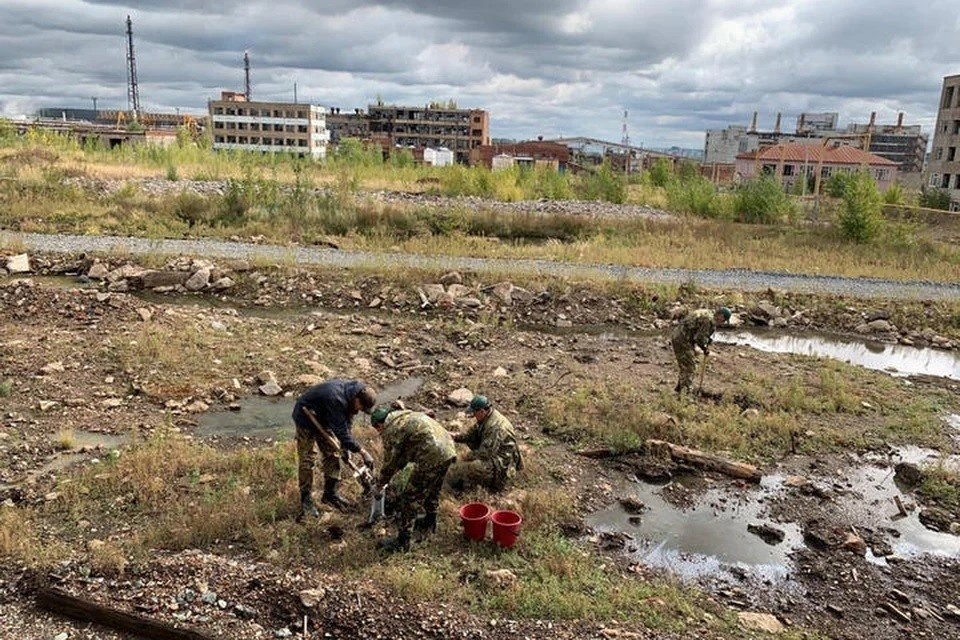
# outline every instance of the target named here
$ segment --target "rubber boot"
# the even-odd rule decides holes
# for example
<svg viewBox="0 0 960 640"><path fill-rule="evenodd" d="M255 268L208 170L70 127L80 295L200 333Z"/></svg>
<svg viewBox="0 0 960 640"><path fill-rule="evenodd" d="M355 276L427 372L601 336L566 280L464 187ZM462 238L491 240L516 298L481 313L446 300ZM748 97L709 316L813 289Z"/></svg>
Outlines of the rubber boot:
<svg viewBox="0 0 960 640"><path fill-rule="evenodd" d="M305 517L310 517L315 518L320 516L319 511L314 502L310 491L301 492L300 501L300 513L298 519L299 521Z"/></svg>
<svg viewBox="0 0 960 640"><path fill-rule="evenodd" d="M340 495L338 490L340 479L329 478L325 478L324 493L320 501L342 511L346 510L353 506L353 504Z"/></svg>
<svg viewBox="0 0 960 640"><path fill-rule="evenodd" d="M383 539L378 542L378 549L390 554L401 551L405 552L410 550L410 529L401 529L396 537L387 538Z"/></svg>
<svg viewBox="0 0 960 640"><path fill-rule="evenodd" d="M437 512L427 512L424 516L417 518L414 523L414 531L418 534L421 539L430 534L436 533L437 527Z"/></svg>

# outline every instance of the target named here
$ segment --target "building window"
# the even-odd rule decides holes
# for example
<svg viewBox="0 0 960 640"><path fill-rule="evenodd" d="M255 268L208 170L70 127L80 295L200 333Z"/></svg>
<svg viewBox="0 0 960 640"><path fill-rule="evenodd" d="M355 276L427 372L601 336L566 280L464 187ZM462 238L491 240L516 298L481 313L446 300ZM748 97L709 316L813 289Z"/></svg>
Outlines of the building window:
<svg viewBox="0 0 960 640"><path fill-rule="evenodd" d="M956 160L956 147L949 147L947 155L947 161L952 162Z"/></svg>
<svg viewBox="0 0 960 640"><path fill-rule="evenodd" d="M882 182L888 179L888 169L877 169L875 172L875 180L878 182Z"/></svg>
<svg viewBox="0 0 960 640"><path fill-rule="evenodd" d="M960 135L960 120L953 120L953 134L956 135ZM944 131L946 131L947 126L945 122L944 127Z"/></svg>
<svg viewBox="0 0 960 640"><path fill-rule="evenodd" d="M943 156L943 149L942 147L938 147L936 148L935 157L937 161L942 160Z"/></svg>
<svg viewBox="0 0 960 640"><path fill-rule="evenodd" d="M954 188L956 189L960 189L960 173L955 176Z"/></svg>
<svg viewBox="0 0 960 640"><path fill-rule="evenodd" d="M785 164L783 167L783 171L782 176L789 177L794 175L794 171L795 167L791 164Z"/></svg>
<svg viewBox="0 0 960 640"><path fill-rule="evenodd" d="M223 115L224 111L225 110L221 107L215 107L213 111L215 115Z"/></svg>
<svg viewBox="0 0 960 640"><path fill-rule="evenodd" d="M940 187L944 189L949 188L951 179L951 174L943 174L942 177Z"/></svg>
<svg viewBox="0 0 960 640"><path fill-rule="evenodd" d="M954 87L946 87L944 93L944 98L942 108L947 109L951 107L953 102L954 94Z"/></svg>
<svg viewBox="0 0 960 640"><path fill-rule="evenodd" d="M932 187L936 187L939 183L940 179L940 174L936 173L932 173L928 182L928 186Z"/></svg>
<svg viewBox="0 0 960 640"><path fill-rule="evenodd" d="M214 123L214 128L217 129L223 129L224 127L224 123L219 121L218 121Z"/></svg>
<svg viewBox="0 0 960 640"><path fill-rule="evenodd" d="M224 140L223 136L215 136L214 138L214 142L217 143L222 143L225 141Z"/></svg>

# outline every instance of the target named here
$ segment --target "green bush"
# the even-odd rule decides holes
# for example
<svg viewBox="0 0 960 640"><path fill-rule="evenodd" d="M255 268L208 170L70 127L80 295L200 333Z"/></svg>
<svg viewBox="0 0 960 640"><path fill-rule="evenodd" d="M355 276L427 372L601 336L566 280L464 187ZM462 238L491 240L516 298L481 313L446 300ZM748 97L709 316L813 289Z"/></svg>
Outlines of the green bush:
<svg viewBox="0 0 960 640"><path fill-rule="evenodd" d="M666 187L672 180L674 176L671 162L664 158L658 158L647 172L650 181L653 186L662 187Z"/></svg>
<svg viewBox="0 0 960 640"><path fill-rule="evenodd" d="M769 224L780 222L795 215L796 207L793 202L774 178L765 175L756 179L747 181L740 185L737 190L734 205L734 210L739 220L743 222Z"/></svg>
<svg viewBox="0 0 960 640"><path fill-rule="evenodd" d="M671 182L666 188L668 207L672 212L687 213L707 218L716 218L722 216L722 210L716 188L708 179L697 176L686 180Z"/></svg>
<svg viewBox="0 0 960 640"><path fill-rule="evenodd" d="M893 182L883 194L883 202L887 204L899 205L904 204L905 196L903 187L899 183Z"/></svg>
<svg viewBox="0 0 960 640"><path fill-rule="evenodd" d="M882 198L872 178L866 172L851 173L851 178L846 185L843 196L843 204L839 213L839 227L841 236L845 239L860 243L869 242L877 237L883 225L882 210Z"/></svg>
<svg viewBox="0 0 960 640"><path fill-rule="evenodd" d="M838 198L842 198L847 188L854 178L855 174L839 171L832 174L825 184L825 190L828 196Z"/></svg>
<svg viewBox="0 0 960 640"><path fill-rule="evenodd" d="M930 188L923 191L920 197L919 202L920 206L926 208L942 210L949 210L951 202L949 193L945 190L936 188Z"/></svg>
<svg viewBox="0 0 960 640"><path fill-rule="evenodd" d="M606 161L592 173L581 179L579 196L586 200L600 200L620 204L626 201L626 182L623 175L613 170Z"/></svg>

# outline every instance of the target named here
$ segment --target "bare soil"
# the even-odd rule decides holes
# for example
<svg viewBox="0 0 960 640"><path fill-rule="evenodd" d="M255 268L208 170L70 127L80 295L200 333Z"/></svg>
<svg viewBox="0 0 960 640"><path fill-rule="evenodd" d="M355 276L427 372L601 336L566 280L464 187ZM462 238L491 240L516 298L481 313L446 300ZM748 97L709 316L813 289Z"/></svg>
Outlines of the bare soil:
<svg viewBox="0 0 960 640"><path fill-rule="evenodd" d="M416 295L382 277L256 271L218 300L201 294L193 307L173 298L0 280L0 382L11 380L9 395L0 399L0 499L10 508L56 502L58 487L72 472L110 454L104 447L70 447L57 440L63 432L121 436L132 444L172 421L181 432L194 435L201 403L215 411L257 391L256 374L269 368L292 399L305 386L304 363L312 357L323 362L321 374L359 376L380 387L416 375L426 381L409 403L434 410L447 425L463 421L462 410L446 402L449 392L462 385L484 390L520 428L538 482L550 477L574 497L582 516L617 500L616 486L634 475L645 462L636 456L596 460L575 455L581 443L558 437L541 419L545 399L586 391L614 381L632 383L653 401L674 385L676 367L664 336L675 300L651 300L647 310L614 295L569 286L562 292L545 288L511 304L477 310L457 305L422 308ZM67 555L42 571L5 560L0 568L0 612L8 637L120 638L124 636L38 610L32 602L38 586L50 584L119 609L197 628L216 637L283 637L286 633L339 638L598 638L749 637L749 631L725 635L694 620L682 636L599 622L496 619L461 605L403 600L378 582L324 573L308 567L278 565L227 542L179 552L152 552L117 575L91 573L85 556L91 542L122 534L126 522L93 522L78 531L47 530L44 534L66 545ZM830 497L797 489L779 498L770 508L770 519L796 521L821 534L795 553L791 579L783 584L699 582L709 611L721 616L744 610L770 612L788 627L829 638L944 638L960 636L958 559L924 555L878 565L844 547L847 532L855 531L870 545L881 531L831 507ZM119 359L117 346L141 339L144 324L218 326L249 342L247 361L218 363L217 353L210 353L206 376L178 375L154 363L131 364ZM716 347L706 385L713 393L732 398L744 377L785 380L816 369L816 363L737 348ZM800 452L755 460L767 474L812 476L853 466L843 452L807 454ZM806 326L846 331L883 303L828 300L800 314ZM334 527L316 525L317 553L336 553L341 536L362 535L359 514ZM609 560L634 579L663 579L662 572L638 565L613 548ZM448 545L457 538L454 501L445 498L440 537ZM811 431L822 421L870 421L868 414L805 415ZM567 534L583 545L594 539L581 521L570 523ZM270 442L241 438L217 440L222 447L272 446ZM922 387L956 394L957 384L937 379L916 383ZM741 481L709 476L734 497L746 488ZM307 606L298 594L305 589L323 590L317 605ZM944 427L941 451L954 454L956 448ZM712 299L705 291L680 302L689 305ZM522 480L503 500L518 501L524 489ZM637 330L629 336L601 330L603 326ZM286 343L259 336L286 336Z"/></svg>

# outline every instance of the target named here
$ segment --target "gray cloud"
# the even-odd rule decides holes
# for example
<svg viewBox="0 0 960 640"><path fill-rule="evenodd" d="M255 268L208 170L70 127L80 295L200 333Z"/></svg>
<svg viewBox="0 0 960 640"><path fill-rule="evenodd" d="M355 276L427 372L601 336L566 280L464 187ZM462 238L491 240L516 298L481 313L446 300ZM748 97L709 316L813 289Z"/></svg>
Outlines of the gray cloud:
<svg viewBox="0 0 960 640"><path fill-rule="evenodd" d="M762 126L771 126L776 112L784 112L784 126L791 126L800 110L840 112L842 123L866 120L872 110L889 122L904 110L908 122L932 129L942 76L960 72L954 46L960 35L960 16L953 0L931 0L910 7L898 0L677 0L487 0L483 2L423 0L4 0L4 18L0 23L0 113L17 116L43 106L89 106L94 95L102 107L126 107L125 17L133 16L141 100L150 109L201 111L222 90L242 89L242 52L252 52L254 97L290 100L295 83L301 99L348 109L365 106L379 97L388 102L421 104L437 99L454 99L462 106L488 108L494 137L581 135L619 140L623 110L628 110L631 139L648 145L702 147L704 129L748 123L753 111L759 111Z"/></svg>

